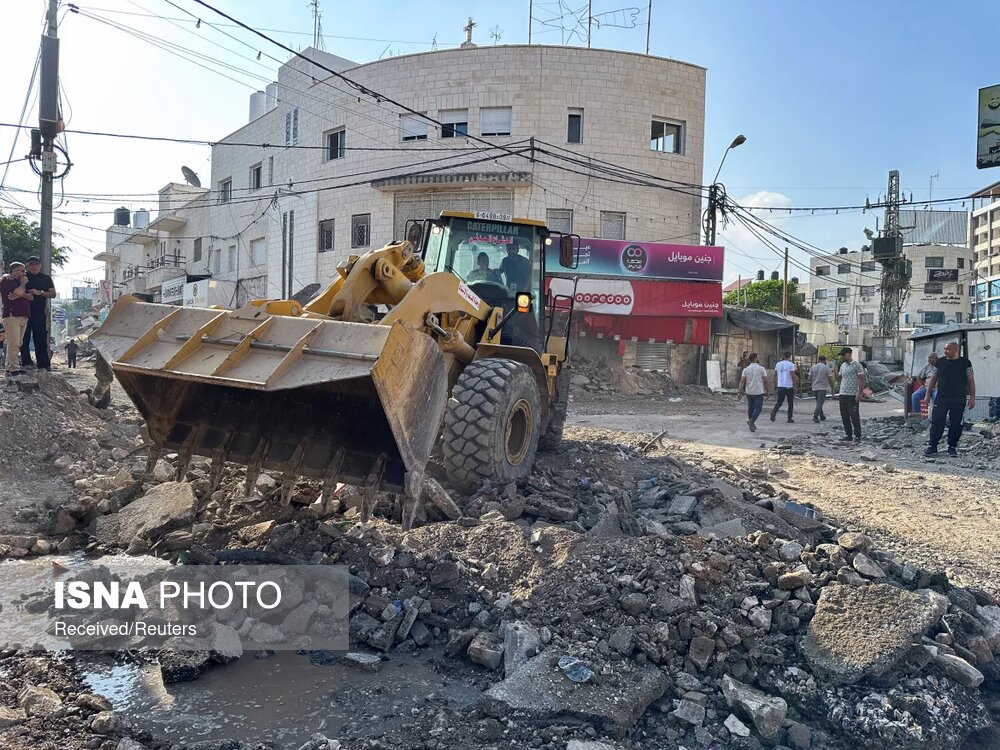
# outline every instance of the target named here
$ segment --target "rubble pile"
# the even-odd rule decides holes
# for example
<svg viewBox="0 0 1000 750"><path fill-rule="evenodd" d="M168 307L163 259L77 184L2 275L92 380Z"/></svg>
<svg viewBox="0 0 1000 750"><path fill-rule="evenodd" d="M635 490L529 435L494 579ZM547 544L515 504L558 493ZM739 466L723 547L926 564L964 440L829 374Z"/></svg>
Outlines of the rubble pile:
<svg viewBox="0 0 1000 750"><path fill-rule="evenodd" d="M682 385L666 372L624 366L620 361L604 358L586 359L578 355L573 358L571 383L576 393L601 395L650 396L659 396L676 397L709 394L708 389L700 386Z"/></svg>
<svg viewBox="0 0 1000 750"><path fill-rule="evenodd" d="M886 417L867 420L866 440L874 441L880 449L891 451L908 451L918 455L927 444L928 422L904 417ZM960 451L958 459L947 459L949 464L984 470L995 469L1000 463L1000 427L983 422L975 424L963 432L959 447ZM929 459L933 461L946 460L942 457Z"/></svg>

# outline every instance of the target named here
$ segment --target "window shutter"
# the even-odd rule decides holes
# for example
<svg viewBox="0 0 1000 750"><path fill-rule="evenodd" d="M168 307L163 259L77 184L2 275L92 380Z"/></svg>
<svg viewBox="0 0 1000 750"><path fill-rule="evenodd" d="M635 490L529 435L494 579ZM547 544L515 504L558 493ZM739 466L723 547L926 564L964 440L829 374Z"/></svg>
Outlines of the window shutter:
<svg viewBox="0 0 1000 750"><path fill-rule="evenodd" d="M601 223L601 238L620 240L625 240L625 213L621 212L614 212L602 211L600 215Z"/></svg>
<svg viewBox="0 0 1000 750"><path fill-rule="evenodd" d="M512 111L510 107L502 107L500 108L482 108L480 111L480 130L483 135L510 135L512 132Z"/></svg>
<svg viewBox="0 0 1000 750"><path fill-rule="evenodd" d="M440 122L444 124L467 123L468 121L468 110L445 110L440 113Z"/></svg>
<svg viewBox="0 0 1000 750"><path fill-rule="evenodd" d="M425 121L421 117L414 115L403 115L401 118L401 131L403 140L426 138L427 132L427 126Z"/></svg>

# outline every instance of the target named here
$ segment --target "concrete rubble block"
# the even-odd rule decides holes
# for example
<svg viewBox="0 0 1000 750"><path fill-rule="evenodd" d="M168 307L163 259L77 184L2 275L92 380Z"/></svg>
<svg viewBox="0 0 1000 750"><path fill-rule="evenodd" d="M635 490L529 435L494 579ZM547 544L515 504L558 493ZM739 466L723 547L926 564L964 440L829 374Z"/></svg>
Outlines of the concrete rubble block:
<svg viewBox="0 0 1000 750"><path fill-rule="evenodd" d="M567 741L566 750L617 750L617 746L603 741L596 741L578 740L575 739Z"/></svg>
<svg viewBox="0 0 1000 750"><path fill-rule="evenodd" d="M170 531L190 526L194 519L197 499L192 486L186 483L166 482L152 488L142 496L112 515L104 516L97 519L96 536L104 542L126 546L134 539L155 539Z"/></svg>
<svg viewBox="0 0 1000 750"><path fill-rule="evenodd" d="M683 515L692 515L698 502L697 498L691 495L677 495L671 502L668 508L668 512L672 514Z"/></svg>
<svg viewBox="0 0 1000 750"><path fill-rule="evenodd" d="M859 552L855 556L852 562L852 566L858 573L867 578L872 579L881 579L886 577L884 570L873 560L863 553Z"/></svg>
<svg viewBox="0 0 1000 750"><path fill-rule="evenodd" d="M693 604L697 604L696 583L695 577L689 574L685 574L681 576L679 584L678 591L680 598Z"/></svg>
<svg viewBox="0 0 1000 750"><path fill-rule="evenodd" d="M120 732L124 727L124 723L122 719L111 711L103 711L93 716L90 720L90 729L97 734L108 736Z"/></svg>
<svg viewBox="0 0 1000 750"><path fill-rule="evenodd" d="M165 648L161 650L158 658L162 680L164 684L171 684L195 680L212 665L212 654L207 650L185 650L172 648L168 640Z"/></svg>
<svg viewBox="0 0 1000 750"><path fill-rule="evenodd" d="M350 617L349 622L349 630L351 642L366 642L371 635L379 628L381 623L377 620L364 612L359 612Z"/></svg>
<svg viewBox="0 0 1000 750"><path fill-rule="evenodd" d="M750 728L745 725L735 714L730 714L724 722L724 725L731 734L737 737L749 737L751 733Z"/></svg>
<svg viewBox="0 0 1000 750"><path fill-rule="evenodd" d="M843 548L849 551L868 551L871 547L871 540L865 535L860 533L850 532L846 532L837 539L838 544Z"/></svg>
<svg viewBox="0 0 1000 750"><path fill-rule="evenodd" d="M778 588L785 591L792 591L808 585L812 582L812 573L806 568L801 568L790 572L785 573L778 577L777 582Z"/></svg>
<svg viewBox="0 0 1000 750"><path fill-rule="evenodd" d="M706 712L705 707L695 702L688 700L681 700L675 710L670 714L680 721L699 728L704 722Z"/></svg>
<svg viewBox="0 0 1000 750"><path fill-rule="evenodd" d="M424 484L424 495L450 520L457 520L463 516L462 511L438 481L432 478L426 478Z"/></svg>
<svg viewBox="0 0 1000 750"><path fill-rule="evenodd" d="M429 628L423 623L418 620L413 625L410 630L410 636L418 647L425 647L430 645L433 639L433 635Z"/></svg>
<svg viewBox="0 0 1000 750"><path fill-rule="evenodd" d="M703 636L697 636L691 639L689 648L688 657L700 670L706 669L715 651L715 643L714 639Z"/></svg>
<svg viewBox="0 0 1000 750"><path fill-rule="evenodd" d="M515 670L513 674L487 691L480 705L489 715L502 716L512 711L533 720L557 720L561 717L579 719L593 724L599 731L615 739L624 739L651 703L662 697L669 685L668 677L658 668L649 664L641 665L629 661L623 662L609 675L602 675L600 681L583 684L573 683L558 669L551 666L562 653L556 648L550 647Z"/></svg>
<svg viewBox="0 0 1000 750"><path fill-rule="evenodd" d="M119 742L115 748L115 750L147 750L146 746L130 738L126 738L119 739Z"/></svg>
<svg viewBox="0 0 1000 750"><path fill-rule="evenodd" d="M397 632L397 641L403 641L409 636L419 614L419 606L405 607L403 619Z"/></svg>
<svg viewBox="0 0 1000 750"><path fill-rule="evenodd" d="M1000 652L1000 606L977 606L976 611L976 615L983 626L983 630L982 635L986 640L994 653Z"/></svg>
<svg viewBox="0 0 1000 750"><path fill-rule="evenodd" d="M647 596L641 593L633 592L622 596L619 603L623 611L632 616L638 616L643 614L649 610L650 606Z"/></svg>
<svg viewBox="0 0 1000 750"><path fill-rule="evenodd" d="M24 686L18 694L18 707L29 717L55 717L62 716L65 711L61 698L50 688L28 684Z"/></svg>
<svg viewBox="0 0 1000 750"><path fill-rule="evenodd" d="M464 629L452 628L448 633L448 640L444 652L446 656L454 657L466 652L469 646L478 633L475 629Z"/></svg>
<svg viewBox="0 0 1000 750"><path fill-rule="evenodd" d="M396 618L388 622L382 623L374 633L368 637L367 643L374 648L383 652L387 652L391 649L395 642L397 633L403 619L401 615Z"/></svg>
<svg viewBox="0 0 1000 750"><path fill-rule="evenodd" d="M787 742L794 750L809 750L812 746L812 731L805 725L797 722L793 722L786 728Z"/></svg>
<svg viewBox="0 0 1000 750"><path fill-rule="evenodd" d="M17 725L24 722L27 717L24 709L14 709L6 707L0 707L0 729Z"/></svg>
<svg viewBox="0 0 1000 750"><path fill-rule="evenodd" d="M960 657L938 652L933 658L934 664L950 678L968 688L977 688L984 682L984 674Z"/></svg>
<svg viewBox="0 0 1000 750"><path fill-rule="evenodd" d="M504 648L492 633L485 631L481 631L476 635L468 646L467 653L470 660L491 670L496 669L502 664L504 653Z"/></svg>
<svg viewBox="0 0 1000 750"><path fill-rule="evenodd" d="M816 677L836 685L851 684L866 676L879 676L890 670L906 655L914 641L918 641L947 612L948 602L945 597L929 590L911 592L886 584L873 583L867 586L847 586L832 583L823 589L801 648Z"/></svg>
<svg viewBox="0 0 1000 750"><path fill-rule="evenodd" d="M625 625L620 625L614 632L608 640L609 647L615 652L624 656L629 656L635 648L637 635L635 628Z"/></svg>
<svg viewBox="0 0 1000 750"><path fill-rule="evenodd" d="M112 711L112 705L108 699L103 696L92 693L81 693L76 697L75 702L78 706L89 710L93 712L108 711Z"/></svg>
<svg viewBox="0 0 1000 750"><path fill-rule="evenodd" d="M739 709L754 725L761 736L767 739L774 738L782 728L787 712L787 702L779 697L771 696L725 675L722 680L722 689L727 705L732 709Z"/></svg>
<svg viewBox="0 0 1000 750"><path fill-rule="evenodd" d="M505 676L509 676L518 668L538 653L541 647L541 640L539 630L528 623L519 621L508 624L504 632L504 648L503 659Z"/></svg>
<svg viewBox="0 0 1000 750"><path fill-rule="evenodd" d="M762 630L766 631L770 630L773 618L773 611L762 606L756 606L747 615L749 621L756 627Z"/></svg>
<svg viewBox="0 0 1000 750"><path fill-rule="evenodd" d="M724 539L743 537L747 535L747 530L741 518L735 518L730 520L710 526L701 528L699 534L707 538Z"/></svg>
<svg viewBox="0 0 1000 750"><path fill-rule="evenodd" d="M788 541L781 545L778 551L780 559L786 562L792 562L798 560L804 549L803 545L794 541Z"/></svg>
<svg viewBox="0 0 1000 750"><path fill-rule="evenodd" d="M381 667L381 659L377 654L373 654L361 652L347 652L342 658L343 664L359 670L369 672L377 672Z"/></svg>

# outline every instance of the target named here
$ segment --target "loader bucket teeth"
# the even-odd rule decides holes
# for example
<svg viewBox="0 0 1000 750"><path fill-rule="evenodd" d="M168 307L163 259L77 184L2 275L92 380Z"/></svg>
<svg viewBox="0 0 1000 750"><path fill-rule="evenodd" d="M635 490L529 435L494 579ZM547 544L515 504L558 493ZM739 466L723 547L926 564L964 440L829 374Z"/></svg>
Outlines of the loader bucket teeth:
<svg viewBox="0 0 1000 750"><path fill-rule="evenodd" d="M385 467L386 456L382 455L377 458L373 467L367 478L362 494L361 517L362 523L365 523L371 519L377 502L378 493L379 489L382 484L382 477Z"/></svg>
<svg viewBox="0 0 1000 750"><path fill-rule="evenodd" d="M175 481L179 482L184 480L192 459L195 445L200 431L197 429L192 431L189 436L180 447L177 468L175 474Z"/></svg>
<svg viewBox="0 0 1000 750"><path fill-rule="evenodd" d="M145 466L144 478L148 480L152 477L155 467L161 456L163 449L161 445L151 444L148 449L146 467Z"/></svg>
<svg viewBox="0 0 1000 750"><path fill-rule="evenodd" d="M328 508L338 484L338 479L344 459L344 451L342 448L337 450L329 464L323 482L321 497L321 502L324 507Z"/></svg>
<svg viewBox="0 0 1000 750"><path fill-rule="evenodd" d="M292 495L296 485L297 479L297 475L286 474L283 478L280 493L280 504L287 507L290 503Z"/></svg>
<svg viewBox="0 0 1000 750"><path fill-rule="evenodd" d="M211 469L209 477L209 485L208 494L214 493L218 489L222 479L226 461L227 455L224 447L219 447L213 453L211 457Z"/></svg>
<svg viewBox="0 0 1000 750"><path fill-rule="evenodd" d="M388 324L343 322L326 318L270 314L265 307L250 306L233 311L145 303L130 295L119 299L92 340L147 423L154 442L161 449L212 457L212 491L219 485L225 461L246 466L248 495L262 470L319 480L329 498L339 481L368 489L372 506L379 491L405 493L423 473L440 429L447 401L448 375L445 356L433 338L400 322Z"/></svg>

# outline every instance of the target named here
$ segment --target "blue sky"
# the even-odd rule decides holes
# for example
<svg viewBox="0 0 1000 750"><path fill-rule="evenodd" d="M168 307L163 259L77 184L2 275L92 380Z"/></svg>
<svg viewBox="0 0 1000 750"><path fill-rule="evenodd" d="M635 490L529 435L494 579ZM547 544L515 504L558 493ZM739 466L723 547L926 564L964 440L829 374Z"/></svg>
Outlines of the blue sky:
<svg viewBox="0 0 1000 750"><path fill-rule="evenodd" d="M901 170L903 189L918 201L927 197L929 176L935 172L934 198L961 195L1000 179L1000 172L975 169L976 90L1000 82L995 34L983 32L1000 27L1000 2L971 0L946 6L934 0L819 3L785 0L654 1L650 52L707 67L705 179L710 180L727 145L741 131L749 140L728 157L721 179L731 196L750 205L854 205L883 192L889 168ZM91 19L69 13L61 25L63 85L73 128L212 139L233 131L246 121L249 93L262 82L237 73L244 85L214 74ZM527 42L529 2L371 0L363 4L320 0L328 51L359 61L428 49L435 35L441 48L459 44L468 15L476 19L476 42L491 44L490 29L502 29L500 43ZM209 148L115 141L77 136L69 140L75 167L66 181L67 192L149 193L179 176L182 163L207 174ZM272 78L275 65L264 58L260 64L210 45L209 39L255 58L253 50L186 21L168 22L143 16L149 12L185 20L186 14L162 0L95 0L78 4L96 14ZM0 122L17 122L37 49L44 0L6 0L0 34L3 56ZM274 34L295 47L309 44L312 24L307 0L218 0L218 6L255 26L300 33ZM820 247L859 246L864 226L875 227L872 216L853 213L837 216L772 217L786 230ZM66 216L83 226L60 225L66 242L78 251L58 284L67 290L73 278L101 276L91 256L102 247L107 216ZM645 0L593 0L594 16L633 6L640 8L635 29L595 28L593 46L644 51ZM730 228L722 237L732 245L726 276L776 268L779 260L742 231ZM37 182L26 163L12 164L5 185L31 189ZM536 24L533 42L559 43L561 32ZM13 131L0 128L0 161L7 161ZM535 1L535 17L551 18L556 3ZM172 0L207 20L213 16L190 0ZM237 30L228 31L278 57L283 55ZM33 194L19 194L26 206L38 207ZM82 210L95 205L69 202L63 209ZM152 202L137 196L132 208ZM584 1L563 3L582 10Z"/></svg>

